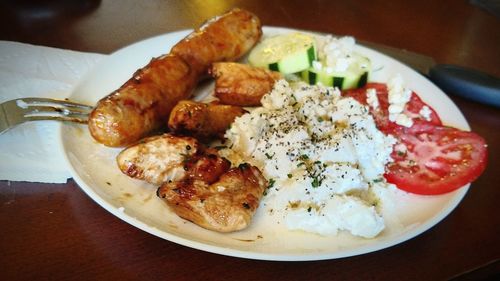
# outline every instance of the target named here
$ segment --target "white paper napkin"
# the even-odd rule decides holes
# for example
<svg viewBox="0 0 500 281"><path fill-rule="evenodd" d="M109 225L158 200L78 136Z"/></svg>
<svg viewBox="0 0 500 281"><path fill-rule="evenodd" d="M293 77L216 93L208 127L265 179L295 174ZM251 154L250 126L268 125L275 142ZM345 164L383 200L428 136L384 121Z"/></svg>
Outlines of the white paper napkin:
<svg viewBox="0 0 500 281"><path fill-rule="evenodd" d="M23 97L47 97L61 99L68 97L81 78L98 62L106 56L101 54L79 52L7 41L0 41L0 102ZM20 125L0 135L0 180L21 181L51 183L65 183L71 176L68 171L56 138L57 121L36 121Z"/></svg>

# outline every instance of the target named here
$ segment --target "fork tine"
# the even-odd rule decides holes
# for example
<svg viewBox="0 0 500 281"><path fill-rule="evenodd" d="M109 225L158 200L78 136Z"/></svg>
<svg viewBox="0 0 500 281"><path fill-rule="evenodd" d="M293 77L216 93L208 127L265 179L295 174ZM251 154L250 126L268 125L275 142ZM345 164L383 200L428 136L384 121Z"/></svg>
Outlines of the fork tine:
<svg viewBox="0 0 500 281"><path fill-rule="evenodd" d="M60 114L64 116L84 116L88 115L88 110L79 108L73 108L69 109L65 107L46 106L42 105L38 105L36 106L29 106L24 112L25 116L33 115L54 114Z"/></svg>
<svg viewBox="0 0 500 281"><path fill-rule="evenodd" d="M20 103L25 103L25 106L28 106L47 105L65 107L73 109L78 109L90 111L94 107L87 105L73 102L65 100L52 99L44 98L21 98L16 100Z"/></svg>
<svg viewBox="0 0 500 281"><path fill-rule="evenodd" d="M27 121L48 120L54 120L74 122L83 123L87 123L88 115L93 107L81 104L63 100L57 100L42 98L25 98L23 99L19 99L17 105L23 109L24 117Z"/></svg>
<svg viewBox="0 0 500 281"><path fill-rule="evenodd" d="M82 118L66 116L25 116L26 121L38 121L49 120L69 122L81 123L82 124L87 124L88 122L87 118Z"/></svg>
<svg viewBox="0 0 500 281"><path fill-rule="evenodd" d="M27 121L48 120L54 120L70 122L87 123L88 116L93 108L92 106L86 105L64 100L57 100L45 98L18 98L20 99L11 100L0 104L0 134L6 131L10 128Z"/></svg>

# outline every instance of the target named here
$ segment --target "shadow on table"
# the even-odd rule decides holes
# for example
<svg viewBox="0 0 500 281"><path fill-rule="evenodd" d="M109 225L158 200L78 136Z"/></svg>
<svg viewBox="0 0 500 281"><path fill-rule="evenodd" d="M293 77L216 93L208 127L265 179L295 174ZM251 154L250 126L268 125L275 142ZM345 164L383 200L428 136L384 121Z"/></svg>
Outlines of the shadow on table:
<svg viewBox="0 0 500 281"><path fill-rule="evenodd" d="M470 0L469 2L473 5L477 6L489 12L495 16L496 17L500 19L500 0Z"/></svg>
<svg viewBox="0 0 500 281"><path fill-rule="evenodd" d="M79 17L89 13L96 9L100 4L102 0L17 0L0 1L0 17L2 17L2 22L4 23L14 22L18 26L28 29L39 29L48 28L64 22L71 18ZM8 25L2 28L9 29Z"/></svg>

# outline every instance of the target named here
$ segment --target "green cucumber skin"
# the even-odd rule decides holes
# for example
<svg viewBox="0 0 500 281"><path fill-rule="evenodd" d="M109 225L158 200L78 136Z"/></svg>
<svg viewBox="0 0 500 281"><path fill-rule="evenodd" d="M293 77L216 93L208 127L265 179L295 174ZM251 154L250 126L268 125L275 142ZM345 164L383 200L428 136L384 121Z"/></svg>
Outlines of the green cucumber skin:
<svg viewBox="0 0 500 281"><path fill-rule="evenodd" d="M369 72L365 72L360 75L358 81L347 80L346 77L338 76L333 76L328 82L326 86L336 87L341 90L344 90L352 88L360 88L366 85L368 81ZM316 85L320 81L318 74L311 70L307 70L302 75L303 79L311 85Z"/></svg>
<svg viewBox="0 0 500 281"><path fill-rule="evenodd" d="M366 85L368 80L368 72L364 72L361 76L357 84L357 88L360 88Z"/></svg>
<svg viewBox="0 0 500 281"><path fill-rule="evenodd" d="M345 77L333 77L332 79L332 83L333 87L336 87L342 90L343 90L344 78Z"/></svg>
<svg viewBox="0 0 500 281"><path fill-rule="evenodd" d="M279 67L278 63L271 63L273 64L269 64L268 67L270 70L275 71L279 71Z"/></svg>
<svg viewBox="0 0 500 281"><path fill-rule="evenodd" d="M308 74L308 83L311 85L315 85L317 82L317 74L313 72L309 71Z"/></svg>
<svg viewBox="0 0 500 281"><path fill-rule="evenodd" d="M310 47L307 51L309 62L309 66L311 66L313 61L316 60L316 53L314 45Z"/></svg>

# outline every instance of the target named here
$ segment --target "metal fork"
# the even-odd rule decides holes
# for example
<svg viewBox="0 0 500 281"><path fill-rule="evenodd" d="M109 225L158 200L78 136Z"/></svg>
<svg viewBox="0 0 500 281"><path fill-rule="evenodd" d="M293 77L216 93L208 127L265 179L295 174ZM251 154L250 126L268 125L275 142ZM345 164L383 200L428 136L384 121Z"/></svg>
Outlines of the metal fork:
<svg viewBox="0 0 500 281"><path fill-rule="evenodd" d="M20 98L5 102L0 105L0 135L11 128L24 122L42 120L56 120L61 121L82 123L86 124L88 119L88 115L93 108L92 106L77 103L68 101L45 98Z"/></svg>

